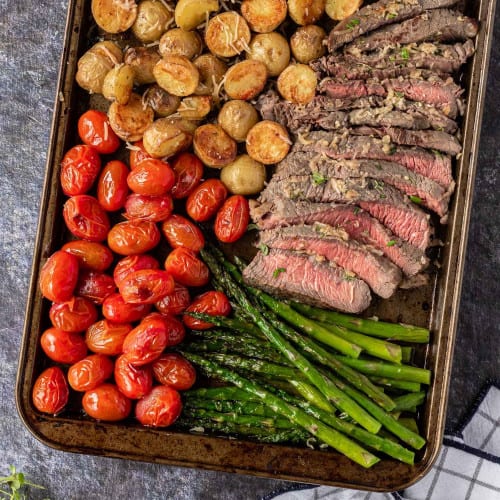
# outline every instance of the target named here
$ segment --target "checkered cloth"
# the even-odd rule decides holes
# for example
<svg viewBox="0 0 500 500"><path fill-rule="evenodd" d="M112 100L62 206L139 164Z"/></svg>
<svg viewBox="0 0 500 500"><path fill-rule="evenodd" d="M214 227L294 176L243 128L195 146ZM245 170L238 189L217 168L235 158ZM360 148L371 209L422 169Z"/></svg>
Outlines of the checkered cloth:
<svg viewBox="0 0 500 500"><path fill-rule="evenodd" d="M288 491L274 492L262 500L419 500L500 500L500 386L492 384L474 407L470 416L456 433L445 436L444 443L439 456L430 472L420 481L404 491L385 494L328 487L313 487L305 485L291 485Z"/></svg>

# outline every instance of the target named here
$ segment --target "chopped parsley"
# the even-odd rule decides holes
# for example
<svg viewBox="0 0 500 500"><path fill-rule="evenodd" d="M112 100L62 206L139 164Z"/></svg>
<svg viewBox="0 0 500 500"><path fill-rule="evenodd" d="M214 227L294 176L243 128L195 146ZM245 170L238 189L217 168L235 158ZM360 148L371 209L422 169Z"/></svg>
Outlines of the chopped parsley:
<svg viewBox="0 0 500 500"><path fill-rule="evenodd" d="M280 274L286 272L286 269L284 268L276 268L273 273L273 278L278 278Z"/></svg>
<svg viewBox="0 0 500 500"><path fill-rule="evenodd" d="M325 176L318 172L314 172L312 175L312 177L314 184L319 185L321 185L327 182L328 179Z"/></svg>
<svg viewBox="0 0 500 500"><path fill-rule="evenodd" d="M387 19L393 19L397 17L397 14L395 13L389 12L386 16Z"/></svg>
<svg viewBox="0 0 500 500"><path fill-rule="evenodd" d="M353 212L356 216L360 211L360 208L356 206L355 208L354 206Z"/></svg>
<svg viewBox="0 0 500 500"><path fill-rule="evenodd" d="M409 196L409 198L412 202L413 202L417 204L421 204L422 203L422 199L420 197L413 195Z"/></svg>
<svg viewBox="0 0 500 500"><path fill-rule="evenodd" d="M391 240L389 241L388 241L386 245L387 247L391 247L395 245L396 245L396 241L395 240Z"/></svg>
<svg viewBox="0 0 500 500"><path fill-rule="evenodd" d="M344 280L349 282L350 281L354 281L356 277L354 277L356 276L351 274L345 273L344 274Z"/></svg>
<svg viewBox="0 0 500 500"><path fill-rule="evenodd" d="M432 151L435 156L439 159L443 158L442 157L442 156L441 152L435 149L430 150Z"/></svg>
<svg viewBox="0 0 500 500"><path fill-rule="evenodd" d="M257 224L251 223L249 224L248 225L246 230L247 232L253 230L258 230L258 228Z"/></svg>
<svg viewBox="0 0 500 500"><path fill-rule="evenodd" d="M394 94L397 98L404 98L404 94L403 92L395 91Z"/></svg>
<svg viewBox="0 0 500 500"><path fill-rule="evenodd" d="M392 145L388 153L391 156L395 154L397 150L396 146L394 145Z"/></svg>
<svg viewBox="0 0 500 500"><path fill-rule="evenodd" d="M349 30L353 30L354 28L360 24L360 20L358 19L351 19L346 25L346 26Z"/></svg>
<svg viewBox="0 0 500 500"><path fill-rule="evenodd" d="M383 169L381 164L377 162L374 166L379 170L382 170Z"/></svg>
<svg viewBox="0 0 500 500"><path fill-rule="evenodd" d="M400 52L402 59L407 60L410 58L410 54L408 49L406 48L401 48L401 54Z"/></svg>
<svg viewBox="0 0 500 500"><path fill-rule="evenodd" d="M266 256L269 254L269 248L268 246L264 244L260 244L258 248L259 248L262 253Z"/></svg>

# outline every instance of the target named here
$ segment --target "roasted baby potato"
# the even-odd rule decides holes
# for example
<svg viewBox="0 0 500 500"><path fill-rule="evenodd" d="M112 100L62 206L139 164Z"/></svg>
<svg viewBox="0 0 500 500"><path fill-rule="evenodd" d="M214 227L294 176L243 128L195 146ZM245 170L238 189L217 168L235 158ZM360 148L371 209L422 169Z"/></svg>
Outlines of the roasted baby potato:
<svg viewBox="0 0 500 500"><path fill-rule="evenodd" d="M326 0L325 11L326 13L331 19L340 21L348 17L356 12L360 8L363 3L363 0Z"/></svg>
<svg viewBox="0 0 500 500"><path fill-rule="evenodd" d="M217 120L219 125L223 128L225 132L238 142L245 142L248 132L259 120L258 114L255 108L248 102L241 100L230 100L224 104L219 113Z"/></svg>
<svg viewBox="0 0 500 500"><path fill-rule="evenodd" d="M203 54L193 61L193 62L199 72L200 80L199 85L195 92L196 94L205 95L215 95L215 87L221 83L227 70L227 65L215 56L211 54Z"/></svg>
<svg viewBox="0 0 500 500"><path fill-rule="evenodd" d="M179 0L175 7L175 21L177 26L185 31L189 31L194 29L206 20L208 16L211 12L217 12L219 9L219 4L218 0Z"/></svg>
<svg viewBox="0 0 500 500"><path fill-rule="evenodd" d="M132 93L134 81L134 71L132 67L125 64L121 64L110 70L105 77L103 84L102 91L103 96L108 100L115 101L119 104L127 104Z"/></svg>
<svg viewBox="0 0 500 500"><path fill-rule="evenodd" d="M217 56L222 57L232 57L238 55L247 48L251 38L250 29L245 19L234 11L228 11L217 15L209 20L205 33L205 42L211 52Z"/></svg>
<svg viewBox="0 0 500 500"><path fill-rule="evenodd" d="M115 34L123 32L130 28L134 23L136 19L138 10L137 5L134 0L91 0L91 8L92 14L97 25L106 32Z"/></svg>
<svg viewBox="0 0 500 500"><path fill-rule="evenodd" d="M168 116L176 112L179 106L181 101L180 97L170 94L159 86L155 84L148 88L143 97L144 102L148 104L154 111L157 116L162 117Z"/></svg>
<svg viewBox="0 0 500 500"><path fill-rule="evenodd" d="M229 191L233 194L237 194L245 196L255 195L261 192L265 185L267 175L265 166L245 154L238 157L231 163L222 169L220 175L220 179Z"/></svg>
<svg viewBox="0 0 500 500"><path fill-rule="evenodd" d="M163 58L154 66L153 73L159 86L170 93L181 97L191 95L197 89L199 82L199 72L195 65L187 58L184 56L171 55Z"/></svg>
<svg viewBox="0 0 500 500"><path fill-rule="evenodd" d="M137 17L132 27L132 31L136 38L145 43L153 42L159 40L162 34L167 30L169 25L173 22L173 12L167 9L164 3L159 0L143 0L138 4Z"/></svg>
<svg viewBox="0 0 500 500"><path fill-rule="evenodd" d="M179 121L168 118L156 119L145 131L143 137L143 144L145 149L151 156L159 158L170 157L190 147L193 137L191 132Z"/></svg>
<svg viewBox="0 0 500 500"><path fill-rule="evenodd" d="M250 100L257 96L263 89L267 80L267 68L264 63L256 60L244 60L230 67L226 74L224 88L228 96L233 99Z"/></svg>
<svg viewBox="0 0 500 500"><path fill-rule="evenodd" d="M241 13L246 20L252 31L259 33L269 33L276 29L285 19L287 15L287 4L286 0L243 0L241 7Z"/></svg>
<svg viewBox="0 0 500 500"><path fill-rule="evenodd" d="M153 73L153 69L157 62L162 58L154 47L130 47L125 51L124 58L124 62L133 68L134 72L134 79L137 85L141 85L155 83L155 77Z"/></svg>
<svg viewBox="0 0 500 500"><path fill-rule="evenodd" d="M237 151L237 144L219 125L209 124L204 124L195 130L193 144L195 153L204 164L210 167L221 168L233 162L236 157Z"/></svg>
<svg viewBox="0 0 500 500"><path fill-rule="evenodd" d="M248 133L246 140L246 146L248 155L255 160L266 165L276 164L285 158L289 151L291 144L292 144L287 131L283 126L276 122L268 120L264 120L257 123Z"/></svg>
<svg viewBox="0 0 500 500"><path fill-rule="evenodd" d="M318 58L324 55L326 48L323 42L326 37L326 33L324 29L316 25L313 24L299 27L290 39L290 48L295 59L300 63L307 64L313 60Z"/></svg>
<svg viewBox="0 0 500 500"><path fill-rule="evenodd" d="M319 20L325 11L326 0L288 0L288 13L294 22L300 25L305 25L312 24ZM350 1L352 0L345 0Z"/></svg>
<svg viewBox="0 0 500 500"><path fill-rule="evenodd" d="M160 40L159 49L160 54L164 57L171 55L180 55L192 59L200 54L202 50L202 42L200 37L197 32L191 31L185 31L179 28L174 28L164 33Z"/></svg>
<svg viewBox="0 0 500 500"><path fill-rule="evenodd" d="M285 69L280 75L277 82L278 91L284 99L297 104L306 104L314 98L316 92L317 80L316 74L312 68L304 64L292 64Z"/></svg>
<svg viewBox="0 0 500 500"><path fill-rule="evenodd" d="M177 111L182 117L188 120L201 120L207 116L210 112L212 108L212 97L207 95L194 95L183 98Z"/></svg>
<svg viewBox="0 0 500 500"><path fill-rule="evenodd" d="M122 140L132 142L137 141L141 139L146 129L153 123L154 117L153 109L149 106L144 104L142 98L138 94L132 93L129 100L125 105L114 102L110 105L108 112L108 116L111 128Z"/></svg>
<svg viewBox="0 0 500 500"><path fill-rule="evenodd" d="M276 32L264 33L255 35L250 42L250 50L247 54L248 59L260 61L266 65L269 77L278 76L287 66L290 60L290 49L286 38Z"/></svg>

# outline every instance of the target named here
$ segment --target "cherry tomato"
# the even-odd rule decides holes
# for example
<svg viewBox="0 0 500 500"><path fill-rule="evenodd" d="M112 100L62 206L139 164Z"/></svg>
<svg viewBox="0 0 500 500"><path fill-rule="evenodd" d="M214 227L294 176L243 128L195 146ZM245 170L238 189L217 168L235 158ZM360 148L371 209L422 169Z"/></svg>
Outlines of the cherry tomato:
<svg viewBox="0 0 500 500"><path fill-rule="evenodd" d="M184 325L180 320L173 316L160 313L153 312L146 317L146 319L153 318L157 318L161 319L164 323L166 328L168 340L167 347L170 347L178 344L182 342L185 336L186 331Z"/></svg>
<svg viewBox="0 0 500 500"><path fill-rule="evenodd" d="M127 183L127 177L129 173L128 167L122 162L114 159L106 164L102 171L97 184L97 198L101 206L107 211L116 211L124 207L127 196L129 191Z"/></svg>
<svg viewBox="0 0 500 500"><path fill-rule="evenodd" d="M116 292L116 286L112 277L106 274L93 271L87 271L83 270L80 274L77 285L75 289L75 294L89 299L96 304L102 304L107 297Z"/></svg>
<svg viewBox="0 0 500 500"><path fill-rule="evenodd" d="M105 240L108 234L110 226L109 220L106 212L100 205L97 199L89 195L77 195L68 199L64 205L63 211L63 215L66 225L71 233L76 237L91 241L98 242Z"/></svg>
<svg viewBox="0 0 500 500"><path fill-rule="evenodd" d="M116 264L113 275L116 284L119 286L124 279L133 272L145 269L159 269L160 266L158 260L147 254L142 254L140 255L131 255L123 258Z"/></svg>
<svg viewBox="0 0 500 500"><path fill-rule="evenodd" d="M180 391L189 389L193 386L196 380L196 371L190 362L180 354L172 352L164 354L152 364L153 373L154 377L160 384L168 386Z"/></svg>
<svg viewBox="0 0 500 500"><path fill-rule="evenodd" d="M110 249L106 246L100 243L83 240L74 240L63 245L62 250L77 257L81 268L99 272L103 272L111 266L114 257Z"/></svg>
<svg viewBox="0 0 500 500"><path fill-rule="evenodd" d="M172 425L178 418L182 410L182 402L179 393L173 388L166 386L156 386L148 394L138 401L135 411L135 416L140 423L147 426L158 427L166 427Z"/></svg>
<svg viewBox="0 0 500 500"><path fill-rule="evenodd" d="M133 366L123 354L116 359L114 371L114 379L120 391L126 396L131 399L139 399L151 391L153 383L152 369L150 365L140 366Z"/></svg>
<svg viewBox="0 0 500 500"><path fill-rule="evenodd" d="M79 264L77 257L63 251L56 251L47 259L40 272L39 284L42 295L49 300L55 302L65 302L71 298L78 280Z"/></svg>
<svg viewBox="0 0 500 500"><path fill-rule="evenodd" d="M162 196L169 193L175 182L175 175L168 163L157 159L145 159L134 169L127 175L127 183L129 187L134 193L153 196Z"/></svg>
<svg viewBox="0 0 500 500"><path fill-rule="evenodd" d="M224 202L227 196L227 190L223 183L217 179L208 179L196 187L190 194L186 202L186 210L189 216L194 220L198 222L206 221L215 216L217 212Z"/></svg>
<svg viewBox="0 0 500 500"><path fill-rule="evenodd" d="M141 366L153 361L159 357L167 346L168 340L167 328L163 319L154 317L147 317L142 320L140 324L129 333L125 339L123 346L123 353L126 355L129 362L136 366Z"/></svg>
<svg viewBox="0 0 500 500"><path fill-rule="evenodd" d="M54 415L62 411L68 401L69 395L69 391L65 376L60 367L49 367L41 373L35 382L32 393L33 404L38 411Z"/></svg>
<svg viewBox="0 0 500 500"><path fill-rule="evenodd" d="M189 290L186 286L176 282L172 294L166 296L155 304L156 308L164 315L179 315L187 308L191 301Z"/></svg>
<svg viewBox="0 0 500 500"><path fill-rule="evenodd" d="M118 137L112 129L109 123L107 115L103 112L95 110L88 110L79 117L78 124L78 133L82 141L86 144L94 147L100 154L110 154L116 151L120 145L120 141Z"/></svg>
<svg viewBox="0 0 500 500"><path fill-rule="evenodd" d="M88 356L71 366L68 371L68 380L69 384L74 390L83 392L95 389L107 380L113 374L114 364L110 358L102 354L94 354Z"/></svg>
<svg viewBox="0 0 500 500"><path fill-rule="evenodd" d="M182 199L188 197L191 192L197 187L201 180L203 175L203 164L196 155L189 153L181 153L172 161L172 167L175 173L176 180L171 192L173 199Z"/></svg>
<svg viewBox="0 0 500 500"><path fill-rule="evenodd" d="M82 405L84 410L89 416L98 420L107 421L117 421L125 419L130 413L132 408L131 400L121 393L116 385L109 383L104 383L98 387L85 393L82 399Z"/></svg>
<svg viewBox="0 0 500 500"><path fill-rule="evenodd" d="M137 219L121 222L112 227L108 235L108 244L112 251L121 255L126 255L141 254L147 252L157 246L160 241L161 236L158 228L154 222Z"/></svg>
<svg viewBox="0 0 500 500"><path fill-rule="evenodd" d="M127 197L125 204L125 212L124 216L128 219L137 219L148 220L154 222L160 222L169 218L172 213L174 207L172 197L168 195L158 196L151 196L136 194L132 194Z"/></svg>
<svg viewBox="0 0 500 500"><path fill-rule="evenodd" d="M147 153L144 147L142 139L134 143L130 149L129 164L132 171L137 168L140 163L145 160L153 159L153 157Z"/></svg>
<svg viewBox="0 0 500 500"><path fill-rule="evenodd" d="M248 200L243 195L235 195L228 198L218 212L215 220L214 231L218 240L225 243L233 243L242 237L246 232L250 219L250 213Z"/></svg>
<svg viewBox="0 0 500 500"><path fill-rule="evenodd" d="M105 299L102 305L102 312L104 317L112 322L121 323L126 323L138 321L147 315L152 308L152 304L138 304L126 303L123 298L118 292L109 296Z"/></svg>
<svg viewBox="0 0 500 500"><path fill-rule="evenodd" d="M87 348L83 336L75 332L67 332L54 328L49 328L42 333L40 340L41 347L46 355L52 360L59 363L68 364L73 364L84 358L87 354Z"/></svg>
<svg viewBox="0 0 500 500"><path fill-rule="evenodd" d="M100 172L101 166L101 160L97 151L93 148L87 145L77 145L67 151L63 158L61 165L60 179L62 188L65 195L71 196L84 194L90 190Z"/></svg>
<svg viewBox="0 0 500 500"><path fill-rule="evenodd" d="M203 234L199 228L194 223L179 215L173 214L161 225L161 230L163 234L172 248L184 247L195 252L197 252L203 248L205 241Z"/></svg>
<svg viewBox="0 0 500 500"><path fill-rule="evenodd" d="M194 299L190 306L186 310L185 312L192 312L203 313L215 316L228 316L231 311L231 306L227 297L223 292L217 291L210 291L200 295ZM212 324L192 317L184 313L183 320L185 325L189 328L196 330L202 330L210 328L213 326Z"/></svg>
<svg viewBox="0 0 500 500"><path fill-rule="evenodd" d="M69 332L83 332L97 320L98 314L97 309L91 301L82 297L72 297L69 301L61 303L53 303L49 311L49 317L54 327Z"/></svg>
<svg viewBox="0 0 500 500"><path fill-rule="evenodd" d="M131 273L120 284L119 291L126 303L152 304L173 292L175 284L173 278L167 271L152 269L145 269Z"/></svg>
<svg viewBox="0 0 500 500"><path fill-rule="evenodd" d="M186 286L200 287L209 283L210 275L208 268L205 263L198 259L195 253L183 247L180 247L173 250L168 256L165 263L165 269L171 274L175 281Z"/></svg>
<svg viewBox="0 0 500 500"><path fill-rule="evenodd" d="M95 353L113 356L121 354L125 338L132 329L132 325L129 323L116 323L105 319L96 322L87 328L85 335L85 341L89 350Z"/></svg>

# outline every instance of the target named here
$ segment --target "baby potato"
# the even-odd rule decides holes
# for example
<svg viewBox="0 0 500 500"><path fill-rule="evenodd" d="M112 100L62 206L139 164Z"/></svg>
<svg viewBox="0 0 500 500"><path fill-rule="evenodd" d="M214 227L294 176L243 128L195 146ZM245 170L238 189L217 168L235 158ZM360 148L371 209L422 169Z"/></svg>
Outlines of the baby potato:
<svg viewBox="0 0 500 500"><path fill-rule="evenodd" d="M163 58L157 63L153 69L153 73L159 86L170 93L181 97L191 95L197 89L199 82L199 73L195 65L185 56L171 55Z"/></svg>
<svg viewBox="0 0 500 500"><path fill-rule="evenodd" d="M238 142L245 142L248 132L259 120L258 114L255 108L248 102L241 100L230 100L224 104L219 113L217 120L219 125L223 128L225 132Z"/></svg>
<svg viewBox="0 0 500 500"><path fill-rule="evenodd" d="M209 20L205 33L205 42L212 53L220 57L232 57L237 55L244 51L250 41L251 37L250 29L245 19L234 11L228 11L217 15Z"/></svg>
<svg viewBox="0 0 500 500"><path fill-rule="evenodd" d="M241 7L241 12L243 16L252 30L253 31L259 33L269 33L276 29L285 19L287 15L287 4L286 0L243 0Z"/></svg>
<svg viewBox="0 0 500 500"><path fill-rule="evenodd" d="M326 0L288 0L288 13L294 22L300 25L305 25L312 24L319 20L325 11ZM350 1L352 0L345 0Z"/></svg>
<svg viewBox="0 0 500 500"><path fill-rule="evenodd" d="M136 38L145 43L153 42L159 40L162 34L167 30L169 25L173 22L173 12L169 10L160 0L143 0L138 4L137 11L137 17L132 27L132 31Z"/></svg>
<svg viewBox="0 0 500 500"><path fill-rule="evenodd" d="M326 48L323 42L326 37L326 33L324 29L316 25L313 24L299 27L290 39L290 48L295 59L300 63L307 64L313 60L323 56Z"/></svg>
<svg viewBox="0 0 500 500"><path fill-rule="evenodd" d="M250 50L247 54L248 59L260 61L266 65L269 76L274 77L279 75L287 66L290 60L290 49L286 38L276 32L264 33L255 35L250 42Z"/></svg>
<svg viewBox="0 0 500 500"><path fill-rule="evenodd" d="M355 13L359 9L363 3L363 0L326 0L325 11L326 13L331 19L339 21L344 19Z"/></svg>
<svg viewBox="0 0 500 500"><path fill-rule="evenodd" d="M182 100L178 109L178 113L184 118L188 120L201 120L209 114L212 108L212 96L200 95L198 96L194 95L186 97Z"/></svg>
<svg viewBox="0 0 500 500"><path fill-rule="evenodd" d="M219 125L209 124L204 124L196 129L194 135L193 144L195 153L202 162L209 167L220 168L225 166L233 162L237 154L237 144Z"/></svg>
<svg viewBox="0 0 500 500"><path fill-rule="evenodd" d="M134 71L132 67L125 64L120 64L109 71L105 77L103 84L102 93L105 98L112 101L115 101L119 104L127 104L132 93L134 81Z"/></svg>
<svg viewBox="0 0 500 500"><path fill-rule="evenodd" d="M163 57L171 55L180 55L192 59L200 54L202 50L202 42L200 37L196 31L185 31L179 28L174 28L164 33L160 40L159 47L159 52Z"/></svg>
<svg viewBox="0 0 500 500"><path fill-rule="evenodd" d="M317 81L317 77L313 69L304 64L292 64L283 71L278 78L277 83L278 91L284 99L297 104L306 104L314 98L316 91Z"/></svg>
<svg viewBox="0 0 500 500"><path fill-rule="evenodd" d="M203 54L196 58L193 62L199 72L200 80L198 87L195 92L195 94L204 95L213 95L215 92L215 87L218 86L223 79L227 69L227 65L215 56L211 54Z"/></svg>
<svg viewBox="0 0 500 500"><path fill-rule="evenodd" d="M206 20L208 15L212 12L217 12L219 9L219 4L218 0L179 0L175 7L175 21L177 26L185 31L189 31L194 29Z"/></svg>
<svg viewBox="0 0 500 500"><path fill-rule="evenodd" d="M141 97L138 94L132 93L127 104L120 104L116 101L111 104L108 111L108 116L110 125L113 130L122 140L132 142L137 141L141 139L146 129L153 123L154 117L153 109L149 106L144 104Z"/></svg>
<svg viewBox="0 0 500 500"><path fill-rule="evenodd" d="M105 77L112 68L122 62L122 51L117 45L110 41L103 41L97 43L93 46L79 59L77 67L76 80L79 86L91 93L102 93L102 89Z"/></svg>
<svg viewBox="0 0 500 500"><path fill-rule="evenodd" d="M250 100L257 96L263 89L267 80L267 68L265 64L256 60L244 60L230 67L226 74L224 88L229 97L233 99Z"/></svg>
<svg viewBox="0 0 500 500"><path fill-rule="evenodd" d="M276 164L285 158L289 151L291 143L287 130L283 126L276 122L268 120L264 120L257 123L248 133L246 140L246 147L248 155L255 160L266 165Z"/></svg>
<svg viewBox="0 0 500 500"><path fill-rule="evenodd" d="M162 117L168 116L176 112L181 102L180 98L169 93L157 85L156 84L149 87L146 91L143 97L144 102L148 104L154 111L157 116Z"/></svg>
<svg viewBox="0 0 500 500"><path fill-rule="evenodd" d="M191 145L193 136L179 121L173 120L167 117L155 120L145 131L143 137L143 144L147 153L156 158L168 158L186 149Z"/></svg>
<svg viewBox="0 0 500 500"><path fill-rule="evenodd" d="M133 68L134 72L134 80L137 85L141 85L155 83L155 77L153 73L153 69L157 62L162 58L154 47L130 47L125 51L124 58L124 62Z"/></svg>
<svg viewBox="0 0 500 500"><path fill-rule="evenodd" d="M222 169L220 175L220 179L230 193L246 196L255 195L261 192L264 188L267 174L265 166L245 154L239 156L231 163Z"/></svg>
<svg viewBox="0 0 500 500"><path fill-rule="evenodd" d="M105 31L112 34L124 32L134 24L137 16L137 4L132 0L91 0L91 8L92 14L97 25Z"/></svg>

